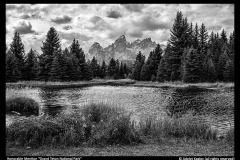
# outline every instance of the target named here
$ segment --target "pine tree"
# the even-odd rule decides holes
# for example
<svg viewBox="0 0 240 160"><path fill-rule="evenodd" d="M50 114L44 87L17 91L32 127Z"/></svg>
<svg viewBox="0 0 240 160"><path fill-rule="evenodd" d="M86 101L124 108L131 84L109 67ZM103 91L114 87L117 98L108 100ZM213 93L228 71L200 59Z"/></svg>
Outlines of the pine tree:
<svg viewBox="0 0 240 160"><path fill-rule="evenodd" d="M192 83L199 82L200 78L198 70L199 70L199 64L197 63L198 59L197 55L197 51L196 49L190 48L187 54L186 59L184 66L183 79L184 82L188 83Z"/></svg>
<svg viewBox="0 0 240 160"><path fill-rule="evenodd" d="M207 71L208 81L211 82L215 82L217 78L217 76L214 64L212 60L213 59L208 59L208 73Z"/></svg>
<svg viewBox="0 0 240 160"><path fill-rule="evenodd" d="M102 64L100 70L100 78L105 78L107 75L107 66L104 60L103 59Z"/></svg>
<svg viewBox="0 0 240 160"><path fill-rule="evenodd" d="M92 72L93 74L93 78L99 77L100 67L98 64L96 59L95 56L92 58L91 65Z"/></svg>
<svg viewBox="0 0 240 160"><path fill-rule="evenodd" d="M137 61L134 66L132 73L132 77L131 78L135 80L142 80L140 79L141 71L143 64L141 62Z"/></svg>
<svg viewBox="0 0 240 160"><path fill-rule="evenodd" d="M22 42L21 38L18 32L15 32L14 34L13 41L10 45L10 52L15 56L16 60L16 65L19 71L15 72L16 80L19 80L24 79L24 70L25 66L24 59L24 46Z"/></svg>
<svg viewBox="0 0 240 160"><path fill-rule="evenodd" d="M17 64L16 66L17 62L15 61L17 61L15 56L12 54L10 50L6 53L6 73L5 78L6 76L6 82L16 82L18 79L17 75L19 75L19 72L18 74L19 70Z"/></svg>
<svg viewBox="0 0 240 160"><path fill-rule="evenodd" d="M210 49L214 41L214 32L212 31L209 37L208 42L208 46Z"/></svg>
<svg viewBox="0 0 240 160"><path fill-rule="evenodd" d="M155 49L152 53L151 58L149 60L150 64L149 62L149 69L151 73L152 76L153 74L156 78L157 74L158 66L162 57L163 50L162 49L158 43Z"/></svg>
<svg viewBox="0 0 240 160"><path fill-rule="evenodd" d="M184 70L184 66L186 62L186 57L190 48L188 46L186 49L185 47L183 54L181 58L181 77L183 77Z"/></svg>
<svg viewBox="0 0 240 160"><path fill-rule="evenodd" d="M194 30L192 22L191 22L189 30L189 35L187 41L188 39L188 46L186 47L191 47L195 44L193 43L194 41Z"/></svg>
<svg viewBox="0 0 240 160"><path fill-rule="evenodd" d="M25 64L25 75L26 73L25 78L27 80L35 80L37 75L37 58L35 54L32 49L32 47L27 55L25 62L26 66Z"/></svg>
<svg viewBox="0 0 240 160"><path fill-rule="evenodd" d="M145 56L141 54L140 50L136 57L136 59L134 63L133 70L132 68L133 72L132 70L132 76L131 78L135 80L140 80L140 76L142 67L144 64L145 60Z"/></svg>
<svg viewBox="0 0 240 160"><path fill-rule="evenodd" d="M202 22L202 24L199 30L199 46L200 52L204 55L205 55L207 51L207 47L208 33L206 28L204 24Z"/></svg>
<svg viewBox="0 0 240 160"><path fill-rule="evenodd" d="M116 61L112 58L109 63L108 68L108 76L112 78L113 78L114 74L115 74L117 69L116 66Z"/></svg>
<svg viewBox="0 0 240 160"><path fill-rule="evenodd" d="M65 75L60 76L63 78L60 78L64 81L70 81L74 79L75 74L75 70L73 68L76 66L73 66L73 57L76 57L72 55L71 55L68 50L69 49L65 48L62 55L60 56L62 57L60 61L62 68L62 73Z"/></svg>
<svg viewBox="0 0 240 160"><path fill-rule="evenodd" d="M84 80L87 80L88 81L93 79L90 63L90 61L86 62L88 63L84 63L84 73L83 71L84 75Z"/></svg>
<svg viewBox="0 0 240 160"><path fill-rule="evenodd" d="M145 63L142 68L141 71L140 75L140 79L143 81L150 81L151 79L151 73L147 64Z"/></svg>
<svg viewBox="0 0 240 160"><path fill-rule="evenodd" d="M166 73L165 62L165 58L163 57L160 62L158 68L157 77L157 81L160 82L164 82L166 79Z"/></svg>
<svg viewBox="0 0 240 160"><path fill-rule="evenodd" d="M67 47L65 47L65 49L63 51L63 55L65 55L67 57L71 56L71 55Z"/></svg>
<svg viewBox="0 0 240 160"><path fill-rule="evenodd" d="M200 48L199 47L199 31L197 23L196 22L195 27L193 35L194 35L193 42L193 47L196 49Z"/></svg>
<svg viewBox="0 0 240 160"><path fill-rule="evenodd" d="M167 64L165 64L171 68L168 68L168 73L173 74L174 72L174 79L179 80L180 80L182 76L181 69L181 62L182 56L184 49L185 48L189 45L188 44L187 40L190 35L189 25L188 25L186 17L185 19L184 19L181 12L177 12L177 15L174 21L173 27L172 27L170 35L170 39L168 41L171 46L170 49L167 54L168 54L166 61Z"/></svg>
<svg viewBox="0 0 240 160"><path fill-rule="evenodd" d="M119 79L119 75L120 65L118 58L116 61L116 73L114 75L114 79Z"/></svg>
<svg viewBox="0 0 240 160"><path fill-rule="evenodd" d="M70 76L68 72L69 62L65 55L63 54L64 52L63 53L59 55L59 57L58 61L60 65L60 72L61 70L60 75L60 80L63 81L68 81L70 80Z"/></svg>
<svg viewBox="0 0 240 160"><path fill-rule="evenodd" d="M182 43L183 41L183 46L182 46L183 48L187 47L191 47L191 42L192 44L191 40L192 36L191 38L192 34L191 36L192 32L192 28L191 27L193 26L189 26L188 20L186 16L185 18L183 18L182 24L182 28L181 26L183 34L181 38Z"/></svg>
<svg viewBox="0 0 240 160"><path fill-rule="evenodd" d="M121 61L119 69L119 74L118 75L121 80L122 78L123 80L124 76L123 63Z"/></svg>
<svg viewBox="0 0 240 160"><path fill-rule="evenodd" d="M154 50L152 51L150 51L148 58L146 62L147 65L150 65L150 62L153 58Z"/></svg>
<svg viewBox="0 0 240 160"><path fill-rule="evenodd" d="M124 77L128 77L128 73L129 75L128 70L126 63L124 63L123 67Z"/></svg>
<svg viewBox="0 0 240 160"><path fill-rule="evenodd" d="M221 54L221 48L222 50L221 42L219 38L218 33L214 35L214 42L213 42L211 51L213 55L213 61L215 66L219 65L218 64L219 58Z"/></svg>
<svg viewBox="0 0 240 160"><path fill-rule="evenodd" d="M225 29L223 29L220 35L221 36L220 40L221 39L222 46L223 45L228 42L227 36L225 31L223 30Z"/></svg>
<svg viewBox="0 0 240 160"><path fill-rule="evenodd" d="M228 59L226 63L225 68L223 75L224 77L224 81L230 82L234 82L234 65L232 60L230 59Z"/></svg>
<svg viewBox="0 0 240 160"><path fill-rule="evenodd" d="M73 63L77 63L74 65L76 65L74 70L75 72L75 77L76 75L75 79L77 80L81 80L85 79L83 73L85 72L84 69L85 59L85 55L83 51L78 42L78 39L77 41L74 39L70 47L70 55L72 55L74 60Z"/></svg>
<svg viewBox="0 0 240 160"><path fill-rule="evenodd" d="M51 70L52 64L54 58L54 54L59 53L61 53L61 48L60 39L58 34L54 27L51 27L47 34L45 43L44 41L43 44L43 46L41 48L42 52L43 52L40 59L39 68L40 66L39 74L42 80L48 81L50 77Z"/></svg>
<svg viewBox="0 0 240 160"><path fill-rule="evenodd" d="M206 82L215 82L217 79L216 67L214 65L213 61L211 57L211 53L209 51L207 55L204 59L203 65L204 73L205 73L203 77L203 80Z"/></svg>
<svg viewBox="0 0 240 160"><path fill-rule="evenodd" d="M198 58L199 70L199 75L201 78L200 82L201 81L204 81L204 77L203 79L205 72L204 74L203 65L204 58L207 54L208 44L207 39L208 41L208 33L206 28L204 24L202 22L202 24L199 30L199 45L198 52L198 56L197 60Z"/></svg>
<svg viewBox="0 0 240 160"><path fill-rule="evenodd" d="M230 58L233 62L234 64L234 51L235 53L234 49L235 37L234 30L233 33L230 33L229 40L229 46L228 44L229 48L228 46L229 50L229 56Z"/></svg>
<svg viewBox="0 0 240 160"><path fill-rule="evenodd" d="M55 55L53 60L50 72L50 76L49 80L52 81L59 81L60 79L61 78L59 73L61 72L60 68L59 59L59 55Z"/></svg>
<svg viewBox="0 0 240 160"><path fill-rule="evenodd" d="M169 81L170 79L171 74L174 69L172 64L174 64L174 60L173 62L171 57L172 55L171 46L168 42L167 45L165 49L164 60L165 58L164 62L165 70L165 74L164 79L165 81Z"/></svg>

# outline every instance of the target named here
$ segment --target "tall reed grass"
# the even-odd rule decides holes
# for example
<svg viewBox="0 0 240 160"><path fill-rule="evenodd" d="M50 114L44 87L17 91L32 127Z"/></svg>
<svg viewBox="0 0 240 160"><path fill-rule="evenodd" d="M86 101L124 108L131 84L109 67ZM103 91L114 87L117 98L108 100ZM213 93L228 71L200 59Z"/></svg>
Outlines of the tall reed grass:
<svg viewBox="0 0 240 160"><path fill-rule="evenodd" d="M37 147L45 145L57 146L61 145L66 146L78 146L84 143L100 145L113 144L126 144L137 143L141 142L140 136L134 128L134 126L130 120L130 115L124 114L120 108L113 108L109 106L98 105L94 104L89 104L80 112L78 111L67 114L60 114L54 117L47 116L47 115L40 118L38 117L20 120L12 123L7 129L7 141L15 145Z"/></svg>
<svg viewBox="0 0 240 160"><path fill-rule="evenodd" d="M234 143L235 138L234 133L234 127L233 127L229 129L226 135L226 141L232 143Z"/></svg>
<svg viewBox="0 0 240 160"><path fill-rule="evenodd" d="M19 121L13 122L10 126L6 128L6 137L9 144L15 145L36 147L45 146L80 146L84 144L91 145L130 144L143 143L145 138L143 137L151 136L158 139L171 138L192 138L206 140L215 140L217 132L211 130L209 125L197 120L195 117L189 114L181 118L172 118L158 119L150 118L143 120L138 124L131 120L131 115L126 113L121 107L111 106L103 103L99 104L91 103L83 107L83 109L74 111L70 113L66 114L61 113L53 117L46 115L39 117L31 117L27 119L23 119Z"/></svg>
<svg viewBox="0 0 240 160"><path fill-rule="evenodd" d="M173 117L173 118L168 117L158 120L155 119L151 117L147 119L144 121L140 122L140 129L142 134L145 135L150 135L154 137L161 138L185 138L190 139L192 138L204 140L216 140L217 138L217 131L215 130L211 130L210 126L206 123L195 116L192 115L192 113L189 113L180 118Z"/></svg>

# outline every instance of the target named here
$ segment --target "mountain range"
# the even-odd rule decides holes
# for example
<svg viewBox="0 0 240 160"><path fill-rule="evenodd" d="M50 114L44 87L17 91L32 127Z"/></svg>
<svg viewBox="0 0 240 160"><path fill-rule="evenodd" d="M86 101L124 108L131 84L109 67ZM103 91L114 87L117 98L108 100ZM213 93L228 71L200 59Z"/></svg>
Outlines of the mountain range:
<svg viewBox="0 0 240 160"><path fill-rule="evenodd" d="M113 43L110 45L104 48L97 42L94 43L89 49L89 50L87 58L91 60L94 57L94 55L98 62L102 62L104 59L107 64L109 62L111 58L118 59L118 60L123 62L130 61L134 61L136 57L137 53L139 53L139 50L147 58L151 50L153 50L157 45L157 43L152 41L151 38L147 38L142 40L137 39L131 43L127 41L124 35L122 35ZM165 45L159 45L163 48L165 48Z"/></svg>

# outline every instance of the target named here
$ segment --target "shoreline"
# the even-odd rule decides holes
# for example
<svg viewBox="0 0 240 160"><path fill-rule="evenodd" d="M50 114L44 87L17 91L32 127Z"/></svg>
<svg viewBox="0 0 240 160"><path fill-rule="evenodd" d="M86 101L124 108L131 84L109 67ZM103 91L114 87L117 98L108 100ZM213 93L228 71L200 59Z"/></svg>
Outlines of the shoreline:
<svg viewBox="0 0 240 160"><path fill-rule="evenodd" d="M19 147L6 147L6 155L9 156L204 156L234 156L234 145L227 144L223 141L211 142L204 142L192 141L190 140L186 141L174 139L169 139L168 142L165 141L157 143L157 142L153 143L133 145L123 145L101 146L102 147L94 146L90 146L68 147L60 147L56 148L46 147L35 148Z"/></svg>
<svg viewBox="0 0 240 160"><path fill-rule="evenodd" d="M196 87L206 89L214 89L212 90L219 89L234 89L234 83L214 82L216 83L193 83L173 82L165 82L161 83L157 82L136 81L128 79L112 80L101 80L96 79L94 80L88 81L68 82L53 82L33 81L25 81L13 83L6 83L6 87L35 87L50 88L54 89L75 88L79 88L86 87L103 85L118 86L124 86L141 87L160 88L164 89L173 88L177 88Z"/></svg>

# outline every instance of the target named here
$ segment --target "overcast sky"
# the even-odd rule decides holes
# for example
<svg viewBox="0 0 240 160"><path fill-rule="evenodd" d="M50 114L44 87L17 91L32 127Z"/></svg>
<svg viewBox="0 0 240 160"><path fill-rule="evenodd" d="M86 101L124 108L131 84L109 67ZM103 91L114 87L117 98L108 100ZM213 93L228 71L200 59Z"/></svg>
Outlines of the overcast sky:
<svg viewBox="0 0 240 160"><path fill-rule="evenodd" d="M212 31L220 33L223 28L228 34L234 30L234 4L6 4L6 42L8 46L12 41L14 31L18 31L21 35L22 40L25 46L25 50L27 53L31 47L41 53L42 41L46 40L46 35L50 27L55 27L55 28L60 36L63 49L69 46L74 38L79 40L81 46L86 53L94 42L99 42L102 47L106 47L115 41L120 36L125 34L127 41L131 42L137 39L141 40L145 38L151 37L156 43L165 44L170 35L170 30L176 16L177 11L182 11L184 17L187 17L189 22L198 23L199 26L204 23L209 33Z"/></svg>

